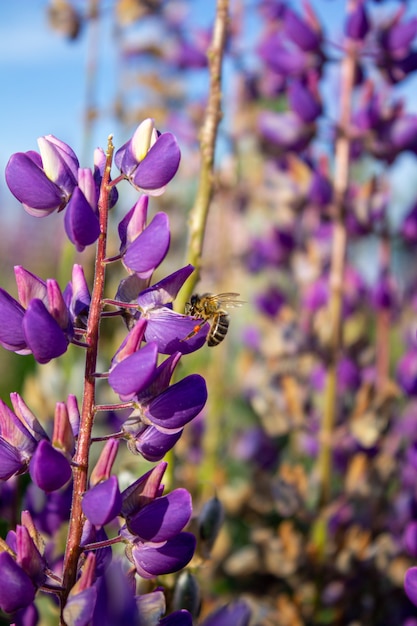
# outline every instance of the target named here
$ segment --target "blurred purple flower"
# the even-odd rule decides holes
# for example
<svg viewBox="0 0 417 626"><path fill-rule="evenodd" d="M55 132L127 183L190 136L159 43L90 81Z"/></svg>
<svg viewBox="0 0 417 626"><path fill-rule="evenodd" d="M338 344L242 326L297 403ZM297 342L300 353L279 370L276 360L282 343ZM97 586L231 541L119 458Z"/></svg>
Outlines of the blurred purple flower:
<svg viewBox="0 0 417 626"><path fill-rule="evenodd" d="M364 4L364 0L357 0L356 4L355 4L348 14L345 27L345 32L348 38L354 41L359 42L364 40L370 29L370 24L366 8Z"/></svg>

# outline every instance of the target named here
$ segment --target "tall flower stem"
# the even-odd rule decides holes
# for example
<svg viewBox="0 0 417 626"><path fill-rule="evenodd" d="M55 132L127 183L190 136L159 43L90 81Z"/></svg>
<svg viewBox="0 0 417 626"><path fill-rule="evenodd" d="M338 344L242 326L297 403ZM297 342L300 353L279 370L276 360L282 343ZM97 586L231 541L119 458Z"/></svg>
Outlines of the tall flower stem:
<svg viewBox="0 0 417 626"><path fill-rule="evenodd" d="M332 474L332 455L333 445L332 441L337 405L337 368L342 346L342 322L343 286L346 258L347 236L346 227L344 221L345 201L349 180L349 154L350 150L349 127L351 116L351 104L356 64L356 50L353 45L347 47L347 52L342 62L341 71L341 101L339 134L335 146L334 209L333 234L330 279L330 296L329 309L331 328L328 365L325 392L323 416L320 435L320 449L317 466L319 489L319 503L322 508L330 501ZM326 530L323 529L324 537L322 537L325 546Z"/></svg>
<svg viewBox="0 0 417 626"><path fill-rule="evenodd" d="M97 242L94 283L86 335L86 342L88 346L86 353L83 400L73 475L73 493L71 513L64 564L63 581L64 593L63 604L76 579L78 559L81 551L80 547L83 523L83 516L81 504L83 495L87 488L89 452L94 416L96 411L95 400L95 376L98 349L100 317L102 312L105 277L105 267L109 200L110 186L109 188L111 166L114 148L111 135L108 140L105 169L101 185L99 204L99 212L100 234Z"/></svg>
<svg viewBox="0 0 417 626"><path fill-rule="evenodd" d="M200 277L202 252L206 222L214 188L214 177L213 170L215 149L218 127L222 117L221 98L222 60L227 36L229 9L229 0L217 0L216 15L213 31L212 39L208 53L210 81L208 100L204 120L200 134L200 145L201 161L198 190L189 218L189 235L187 261L197 269L188 280L179 295L177 302L178 310L183 311L188 300Z"/></svg>

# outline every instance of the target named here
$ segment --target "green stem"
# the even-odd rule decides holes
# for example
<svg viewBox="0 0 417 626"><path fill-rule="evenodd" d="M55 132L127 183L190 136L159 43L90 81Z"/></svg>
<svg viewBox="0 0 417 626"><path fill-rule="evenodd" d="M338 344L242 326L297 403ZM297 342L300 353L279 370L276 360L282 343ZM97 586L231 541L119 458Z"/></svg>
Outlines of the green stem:
<svg viewBox="0 0 417 626"><path fill-rule="evenodd" d="M73 479L73 495L63 573L63 590L62 607L68 595L76 580L78 560L81 553L80 545L83 525L82 500L83 495L87 488L89 452L94 416L96 411L95 402L95 376L99 337L99 330L105 279L105 266L109 201L109 186L111 166L114 148L109 136L106 158L106 165L102 181L98 206L99 210L100 234L97 242L94 283L86 334L86 341L88 345L86 352L83 400L77 446L74 460ZM61 616L61 625L65 624Z"/></svg>
<svg viewBox="0 0 417 626"><path fill-rule="evenodd" d="M222 117L221 104L221 91L222 63L228 27L229 0L217 0L216 15L211 43L208 54L210 81L209 93L205 116L200 135L200 143L201 161L198 190L189 218L189 237L186 263L191 264L197 269L188 280L181 291L177 299L177 307L179 311L184 312L185 304L189 299L200 277L202 252L206 223L214 187L214 177L213 170L215 149L218 127Z"/></svg>

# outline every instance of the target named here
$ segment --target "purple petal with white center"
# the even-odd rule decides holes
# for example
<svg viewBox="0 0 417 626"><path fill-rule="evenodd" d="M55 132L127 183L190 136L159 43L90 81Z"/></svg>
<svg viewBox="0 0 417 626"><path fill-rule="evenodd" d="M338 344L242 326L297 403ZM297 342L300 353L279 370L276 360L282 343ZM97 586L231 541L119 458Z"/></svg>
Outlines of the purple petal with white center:
<svg viewBox="0 0 417 626"><path fill-rule="evenodd" d="M58 450L53 447L50 442L46 440L42 440L38 445L29 465L29 472L32 479L39 488L48 493L56 490L62 487L68 482L71 477L71 467L67 458Z"/></svg>
<svg viewBox="0 0 417 626"><path fill-rule="evenodd" d="M170 242L170 233L168 216L161 212L156 214L147 227L134 240L127 248L123 260L124 264L130 269L141 274L157 267L165 257L168 251Z"/></svg>
<svg viewBox="0 0 417 626"><path fill-rule="evenodd" d="M135 441L135 446L137 451L147 460L151 462L156 462L162 459L169 450L173 448L173 447L182 435L183 430L170 434L163 433L152 426L144 428Z"/></svg>
<svg viewBox="0 0 417 626"><path fill-rule="evenodd" d="M94 525L99 526L103 526L119 515L122 504L122 497L119 488L116 476L111 476L110 478L99 483L85 493L82 502L82 510L89 521Z"/></svg>
<svg viewBox="0 0 417 626"><path fill-rule="evenodd" d="M144 410L144 414L157 429L167 433L183 428L186 424L199 414L206 402L207 398L207 390L205 381L203 377L197 374L191 374L180 381L172 385L153 400L150 403Z"/></svg>
<svg viewBox="0 0 417 626"><path fill-rule="evenodd" d="M37 141L42 160L43 168L47 176L69 195L71 194L77 183L77 179L79 162L75 154L69 145L52 135L46 135L37 139Z"/></svg>
<svg viewBox="0 0 417 626"><path fill-rule="evenodd" d="M190 317L177 313L166 307L150 311L147 315L147 326L145 332L145 340L155 342L158 346L158 351L163 354L172 354L176 352L187 354L199 349L205 342L209 326L207 323L193 336L187 339L186 338L189 334L195 331L198 325L198 321Z"/></svg>
<svg viewBox="0 0 417 626"><path fill-rule="evenodd" d="M0 555L0 569L2 573L2 583L0 586L0 608L7 613L12 613L20 609L27 607L34 600L35 594L35 588L30 578L16 562L8 552L2 552Z"/></svg>
<svg viewBox="0 0 417 626"><path fill-rule="evenodd" d="M32 215L39 217L45 216L65 205L65 196L59 187L46 176L45 172L41 169L30 155L30 153L15 153L10 158L6 167L5 174L7 185L14 196L25 205L25 209Z"/></svg>
<svg viewBox="0 0 417 626"><path fill-rule="evenodd" d="M99 219L97 214L93 210L81 190L76 187L66 209L65 216L65 228L67 235L78 251L82 251L84 247L90 245L96 241L100 233Z"/></svg>
<svg viewBox="0 0 417 626"><path fill-rule="evenodd" d="M162 542L172 538L179 534L189 521L192 514L192 507L191 496L186 489L180 488L174 490L167 495L156 499L152 502L143 508L133 517L128 521L127 525L130 531L144 541L150 541L154 543Z"/></svg>
<svg viewBox="0 0 417 626"><path fill-rule="evenodd" d="M149 385L155 373L158 353L157 345L154 343L150 343L116 365L111 371L109 375L108 381L113 390L126 400L130 399Z"/></svg>
<svg viewBox="0 0 417 626"><path fill-rule="evenodd" d="M80 168L78 171L78 187L93 210L93 211L97 211L98 197L96 184L93 176L93 172L88 168Z"/></svg>
<svg viewBox="0 0 417 626"><path fill-rule="evenodd" d="M5 349L17 351L27 350L27 344L23 329L23 319L25 311L21 305L11 296L4 290L0 287L0 343Z"/></svg>
<svg viewBox="0 0 417 626"><path fill-rule="evenodd" d="M158 191L171 181L178 169L181 156L179 147L175 137L172 133L167 132L160 135L145 157L139 164L133 176L133 181L134 185L150 193Z"/></svg>
<svg viewBox="0 0 417 626"><path fill-rule="evenodd" d="M417 606L417 567L410 567L406 572L404 580L404 588L407 596L412 603Z"/></svg>
<svg viewBox="0 0 417 626"><path fill-rule="evenodd" d="M132 550L132 556L137 571L139 575L146 579L153 578L160 575L174 572L179 570L189 563L193 556L196 544L196 540L193 534L184 532L158 546L154 546L149 544L136 544Z"/></svg>
<svg viewBox="0 0 417 626"><path fill-rule="evenodd" d="M132 208L121 221L118 226L119 237L121 242L120 249L121 254L125 250L128 245L132 243L137 236L143 231L146 225L149 197L143 194Z"/></svg>
<svg viewBox="0 0 417 626"><path fill-rule="evenodd" d="M23 318L23 328L27 344L31 350L36 360L40 363L47 363L52 359L61 355L67 350L68 344L68 340L64 333L57 323L49 313L42 301L38 299L34 299L30 304Z"/></svg>
<svg viewBox="0 0 417 626"><path fill-rule="evenodd" d="M63 294L64 300L69 311L73 324L86 326L91 299L91 297L85 277L83 267L74 263L72 273L72 280L67 285Z"/></svg>
<svg viewBox="0 0 417 626"><path fill-rule="evenodd" d="M19 300L23 307L26 309L32 299L37 298L43 301L46 306L48 305L47 289L45 281L21 266L15 266L14 270Z"/></svg>
<svg viewBox="0 0 417 626"><path fill-rule="evenodd" d="M25 467L26 463L22 461L21 456L16 448L0 436L0 480L6 481L12 476L22 471Z"/></svg>
<svg viewBox="0 0 417 626"><path fill-rule="evenodd" d="M138 304L143 312L145 312L155 307L163 306L172 302L176 297L179 291L187 279L194 272L194 267L190 264L189 264L166 277L157 283L145 290L141 292L137 299Z"/></svg>

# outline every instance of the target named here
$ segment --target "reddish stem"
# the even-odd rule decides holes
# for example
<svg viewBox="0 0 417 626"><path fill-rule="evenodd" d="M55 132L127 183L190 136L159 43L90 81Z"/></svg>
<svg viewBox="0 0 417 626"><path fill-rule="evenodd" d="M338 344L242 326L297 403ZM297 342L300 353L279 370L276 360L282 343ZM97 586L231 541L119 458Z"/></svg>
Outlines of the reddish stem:
<svg viewBox="0 0 417 626"><path fill-rule="evenodd" d="M65 557L64 562L62 608L65 604L65 601L76 580L78 560L81 553L80 547L84 517L82 511L82 497L87 488L89 451L95 411L95 375L98 349L99 331L105 280L105 264L110 187L109 188L111 166L114 147L109 136L106 157L106 164L101 186L98 206L99 212L100 233L97 244L94 283L86 333L86 341L87 345L84 382L84 389L80 425L76 453L74 459L75 466L73 470L73 492L71 513ZM61 625L65 624L61 615Z"/></svg>

